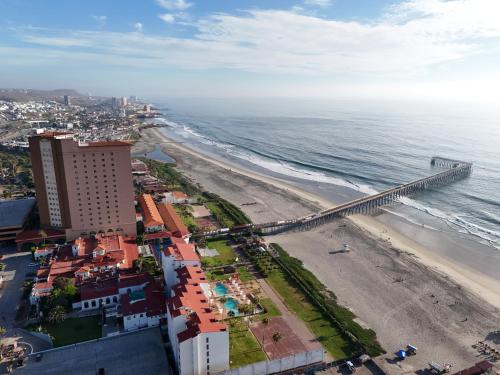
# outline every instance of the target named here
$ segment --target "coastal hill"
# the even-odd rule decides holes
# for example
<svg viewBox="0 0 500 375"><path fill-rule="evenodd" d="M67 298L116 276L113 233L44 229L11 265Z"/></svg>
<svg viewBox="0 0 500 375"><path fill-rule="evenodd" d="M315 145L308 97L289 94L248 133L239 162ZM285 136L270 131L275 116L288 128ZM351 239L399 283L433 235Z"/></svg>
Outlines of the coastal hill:
<svg viewBox="0 0 500 375"><path fill-rule="evenodd" d="M33 89L22 89L0 88L0 100L22 102L40 100L57 100L66 95L76 98L81 98L85 96L77 91L72 89L39 90Z"/></svg>

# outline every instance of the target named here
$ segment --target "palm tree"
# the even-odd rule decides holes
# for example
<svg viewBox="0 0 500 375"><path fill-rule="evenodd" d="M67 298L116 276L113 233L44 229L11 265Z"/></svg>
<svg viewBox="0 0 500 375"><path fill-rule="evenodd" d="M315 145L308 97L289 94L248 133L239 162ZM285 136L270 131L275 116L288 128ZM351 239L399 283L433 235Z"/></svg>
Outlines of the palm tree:
<svg viewBox="0 0 500 375"><path fill-rule="evenodd" d="M274 342L275 343L279 342L282 338L282 334L278 331L277 330L274 334L273 332L272 338Z"/></svg>
<svg viewBox="0 0 500 375"><path fill-rule="evenodd" d="M48 321L51 323L59 323L65 320L66 318L66 312L63 306L59 305L58 305L51 309L48 316Z"/></svg>

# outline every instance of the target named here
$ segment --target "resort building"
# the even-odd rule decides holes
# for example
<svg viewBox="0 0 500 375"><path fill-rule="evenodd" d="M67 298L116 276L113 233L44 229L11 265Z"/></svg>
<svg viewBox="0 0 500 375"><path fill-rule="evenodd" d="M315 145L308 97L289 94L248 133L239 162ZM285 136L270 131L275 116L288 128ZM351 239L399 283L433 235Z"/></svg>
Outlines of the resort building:
<svg viewBox="0 0 500 375"><path fill-rule="evenodd" d="M229 369L229 330L226 324L219 322L211 310L208 299L198 281L207 281L199 267L184 267L176 272L181 282L172 288L172 295L167 304L168 310L168 332L178 371L180 375L197 375L215 373Z"/></svg>
<svg viewBox="0 0 500 375"><path fill-rule="evenodd" d="M162 257L161 262L166 285L168 292L178 281L178 275L176 270L186 266L190 266L201 267L201 262L199 257L195 250L194 244L189 244L177 238L177 241L163 250L161 256ZM174 238L171 239L175 241Z"/></svg>
<svg viewBox="0 0 500 375"><path fill-rule="evenodd" d="M73 134L61 132L45 132L32 137L29 140L34 179L41 227L45 229L57 229L65 231L68 241L78 237L100 233L116 233L132 236L136 236L136 227L130 153L131 143L122 141L114 141L83 143L75 141Z"/></svg>
<svg viewBox="0 0 500 375"><path fill-rule="evenodd" d="M144 229L146 233L151 233L165 230L164 222L152 197L150 194L142 194L139 198L139 202L143 215Z"/></svg>
<svg viewBox="0 0 500 375"><path fill-rule="evenodd" d="M162 195L164 195L164 202L168 203L177 204L185 204L192 203L192 199L190 199L188 195L182 192L178 191L169 191L171 192L166 192Z"/></svg>
<svg viewBox="0 0 500 375"><path fill-rule="evenodd" d="M165 225L172 235L176 237L181 238L188 244L190 237L190 233L189 231L182 221L181 217L177 213L175 209L171 203L160 203L158 206L158 210Z"/></svg>
<svg viewBox="0 0 500 375"><path fill-rule="evenodd" d="M129 331L141 328L148 327L158 326L162 321L166 321L167 317L167 312L166 299L162 285L157 281L153 280L149 282L140 290L120 294L120 305L118 314L123 317L124 330Z"/></svg>
<svg viewBox="0 0 500 375"><path fill-rule="evenodd" d="M35 203L35 199L31 198L26 199L4 200L0 200L0 243L3 241L11 241L15 240L17 235L22 232L26 225L30 221Z"/></svg>
<svg viewBox="0 0 500 375"><path fill-rule="evenodd" d="M93 238L77 238L71 246L57 246L37 248L35 252L35 258L46 258L44 262L37 271L35 281L30 299L32 303L37 303L40 297L46 296L52 291L54 282L57 278L62 277L74 279L76 285L80 285L97 280L105 280L111 278L116 278L119 270L126 270L132 268L134 260L138 259L138 251L134 238L114 235L110 236L97 236Z"/></svg>

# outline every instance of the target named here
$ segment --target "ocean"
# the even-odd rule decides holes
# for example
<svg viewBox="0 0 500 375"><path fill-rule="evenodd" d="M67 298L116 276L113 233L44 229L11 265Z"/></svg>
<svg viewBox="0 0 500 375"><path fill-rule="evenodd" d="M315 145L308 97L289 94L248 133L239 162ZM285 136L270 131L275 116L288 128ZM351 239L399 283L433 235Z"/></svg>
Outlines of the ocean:
<svg viewBox="0 0 500 375"><path fill-rule="evenodd" d="M401 198L401 205L388 207L388 211L412 223L440 231L449 231L500 250L500 115L493 111L448 103L421 103L378 101L282 99L173 99L155 101L164 116L154 120L168 125L163 130L168 136L208 154L295 182L303 182L303 186L325 192L332 184L354 192L352 197L374 193L430 174L436 171L430 165L430 158L434 155L473 162L474 168L470 178L408 198Z"/></svg>

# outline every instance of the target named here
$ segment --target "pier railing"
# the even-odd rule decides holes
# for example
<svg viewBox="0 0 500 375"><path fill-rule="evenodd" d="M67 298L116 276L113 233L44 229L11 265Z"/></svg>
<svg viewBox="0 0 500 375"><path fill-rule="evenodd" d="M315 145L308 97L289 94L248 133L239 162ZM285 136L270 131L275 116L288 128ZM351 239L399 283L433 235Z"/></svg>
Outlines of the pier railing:
<svg viewBox="0 0 500 375"><path fill-rule="evenodd" d="M355 214L370 214L380 207L394 203L401 197L410 196L430 188L434 188L449 184L455 181L468 177L472 171L472 163L468 162L460 161L435 156L431 158L431 165L435 167L444 167L448 169L423 178L418 179L373 195L365 196L320 212L295 219L278 221L258 224L248 224L236 226L232 228L225 228L201 234L201 236L208 237L212 237L232 233L237 233L255 231L259 231L264 234L274 234L293 229L301 229L306 230L316 226L321 225L335 219Z"/></svg>

